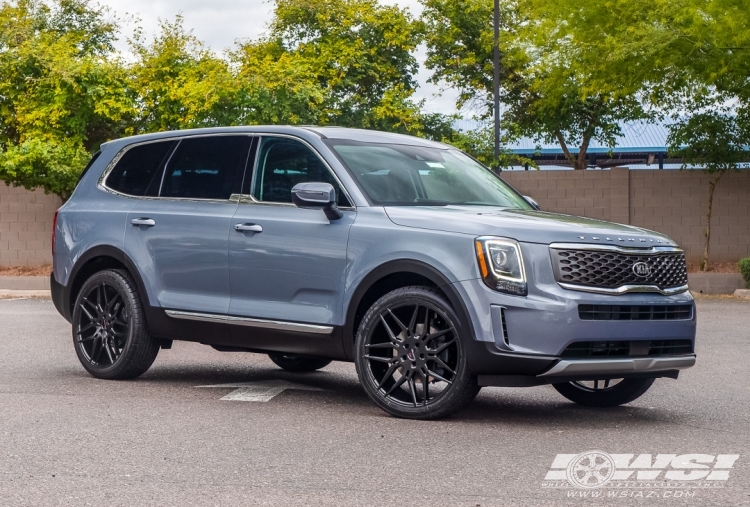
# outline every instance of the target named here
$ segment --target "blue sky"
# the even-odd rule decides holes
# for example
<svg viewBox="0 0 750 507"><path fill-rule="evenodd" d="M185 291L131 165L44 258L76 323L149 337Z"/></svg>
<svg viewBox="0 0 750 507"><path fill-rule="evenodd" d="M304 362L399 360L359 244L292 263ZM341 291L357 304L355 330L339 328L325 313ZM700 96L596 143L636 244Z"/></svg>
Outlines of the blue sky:
<svg viewBox="0 0 750 507"><path fill-rule="evenodd" d="M219 52L232 46L235 40L254 38L264 32L271 18L273 3L267 0L166 0L98 0L101 4L109 7L122 18L126 14L133 18L140 18L140 24L147 34L152 34L158 29L158 19L173 19L176 14L181 13L184 18L186 27L193 30L194 34L214 50ZM455 93L449 90L440 95L438 88L426 82L429 74L423 67L417 77L420 84L416 99L426 99L426 109L431 111L449 113L455 112ZM421 12L421 6L418 0L380 0L381 3L394 4L407 8L416 16ZM131 26L123 26L124 33L128 33ZM424 58L423 50L417 56L420 61ZM127 46L123 43L119 46L123 49Z"/></svg>

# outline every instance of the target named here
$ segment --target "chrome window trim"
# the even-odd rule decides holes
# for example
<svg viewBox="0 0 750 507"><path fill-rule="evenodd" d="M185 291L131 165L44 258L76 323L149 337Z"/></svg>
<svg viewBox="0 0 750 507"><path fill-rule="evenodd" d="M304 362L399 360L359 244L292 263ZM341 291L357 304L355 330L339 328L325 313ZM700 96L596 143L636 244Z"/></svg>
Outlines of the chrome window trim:
<svg viewBox="0 0 750 507"><path fill-rule="evenodd" d="M652 246L647 248L629 247L624 247L616 245L579 243L553 243L549 245L549 249L564 250L577 250L596 251L615 252L627 254L650 255L656 255L672 253L684 253L683 249L673 246Z"/></svg>
<svg viewBox="0 0 750 507"><path fill-rule="evenodd" d="M680 253L684 253L683 249L673 246L653 246L646 248L625 247L614 245L604 245L581 243L551 243L548 248L558 250L576 250L595 251L614 252L623 254L653 256L667 254ZM599 294L614 295L619 295L627 293L658 293L664 295L672 295L681 293L688 290L688 285L662 289L655 285L639 285L637 284L625 285L615 288L604 288L585 286L574 284L570 284L557 281L558 285L565 289Z"/></svg>
<svg viewBox="0 0 750 507"><path fill-rule="evenodd" d="M329 326L294 322L232 316L215 314L211 314L173 310L164 310L168 316L178 319L208 322L222 322L234 325L238 325L268 329L303 332L314 334L331 335L334 329L333 326Z"/></svg>
<svg viewBox="0 0 750 507"><path fill-rule="evenodd" d="M168 165L180 142L185 139L224 136L235 136L258 137L257 133L215 133L211 134L201 134L167 137L159 138L130 144L122 148L109 163L99 178L97 184L97 188L113 195L127 198L145 200L183 201L190 202L204 202L231 203L234 194L227 199L190 198L172 197L150 196L137 196L120 192L111 188L106 185L106 179L125 153L131 149L143 145L161 142L177 141L178 145L173 148L164 166ZM165 172L163 172L159 191L161 188Z"/></svg>
<svg viewBox="0 0 750 507"><path fill-rule="evenodd" d="M664 289L660 289L657 285L626 285L615 288L601 288L569 284L561 282L556 282L564 289L580 291L592 293L612 295L619 295L627 293L658 293L664 295L672 295L684 292L688 290L688 285Z"/></svg>
<svg viewBox="0 0 750 507"><path fill-rule="evenodd" d="M255 186L257 182L258 166L263 139L272 137L292 139L301 143L311 150L314 155L317 156L333 176L346 197L351 204L349 207L341 207L340 210L357 210L356 205L353 200L350 193L341 180L336 172L328 162L315 147L305 140L296 136L287 134L265 133L255 133L261 139L256 150L249 191L251 193L246 197L250 197L252 204L259 204L296 207L293 203L287 203L271 201L261 201L254 197ZM247 199L241 199L240 204L247 203Z"/></svg>

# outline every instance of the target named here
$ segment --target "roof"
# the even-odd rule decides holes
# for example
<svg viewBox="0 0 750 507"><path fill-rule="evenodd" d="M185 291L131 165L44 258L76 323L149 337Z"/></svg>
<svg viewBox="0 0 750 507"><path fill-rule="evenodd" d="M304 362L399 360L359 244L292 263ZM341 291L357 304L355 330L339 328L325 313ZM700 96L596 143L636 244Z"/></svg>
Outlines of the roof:
<svg viewBox="0 0 750 507"><path fill-rule="evenodd" d="M611 148L592 139L587 153L663 153L667 151L666 145L668 133L666 126L658 124L637 122L621 123L622 135L617 138L615 147ZM519 155L548 154L562 154L562 149L558 143L538 143L530 138L524 138L506 147L512 152ZM579 150L577 146L569 146L569 151L576 154Z"/></svg>

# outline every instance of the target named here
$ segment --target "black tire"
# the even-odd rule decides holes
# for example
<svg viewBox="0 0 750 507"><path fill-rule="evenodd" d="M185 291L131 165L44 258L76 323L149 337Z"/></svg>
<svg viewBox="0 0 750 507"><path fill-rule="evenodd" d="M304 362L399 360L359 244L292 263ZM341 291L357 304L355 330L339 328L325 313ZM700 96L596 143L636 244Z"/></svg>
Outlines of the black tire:
<svg viewBox="0 0 750 507"><path fill-rule="evenodd" d="M581 405L592 407L612 407L622 405L634 401L646 392L654 382L655 378L633 378L629 379L622 379L617 383L610 386L610 382L616 381L597 381L594 388L579 382L570 382L553 384L554 388L563 396L569 400ZM602 387L598 388L601 383Z"/></svg>
<svg viewBox="0 0 750 507"><path fill-rule="evenodd" d="M78 294L73 311L73 339L76 353L82 365L92 376L103 379L118 380L131 379L139 376L148 370L157 356L160 346L159 341L148 334L141 304L135 285L127 272L120 270L104 270L96 273L86 280Z"/></svg>
<svg viewBox="0 0 750 507"><path fill-rule="evenodd" d="M276 365L287 371L296 372L309 372L321 369L330 364L333 360L323 358L295 355L296 354L273 353L269 353L268 356Z"/></svg>
<svg viewBox="0 0 750 507"><path fill-rule="evenodd" d="M370 307L362 319L357 333L355 347L355 364L360 381L369 397L381 408L390 414L401 418L429 420L449 416L469 404L480 391L476 377L469 372L464 342L469 336L460 336L460 330L466 329L450 305L436 289L419 286L413 286L394 290L382 297ZM417 381L421 387L418 391Z"/></svg>

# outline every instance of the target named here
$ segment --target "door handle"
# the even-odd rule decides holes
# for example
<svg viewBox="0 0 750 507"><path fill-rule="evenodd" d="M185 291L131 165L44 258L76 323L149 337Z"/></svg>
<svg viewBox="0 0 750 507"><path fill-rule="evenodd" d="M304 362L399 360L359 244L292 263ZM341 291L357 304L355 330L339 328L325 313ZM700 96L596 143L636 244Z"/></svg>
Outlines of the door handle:
<svg viewBox="0 0 750 507"><path fill-rule="evenodd" d="M239 232L248 232L261 233L263 230L262 226L256 224L247 223L243 224L236 224L234 227L235 230Z"/></svg>
<svg viewBox="0 0 750 507"><path fill-rule="evenodd" d="M136 218L131 220L131 224L135 226L146 226L151 227L156 225L156 224L155 220L148 218Z"/></svg>

